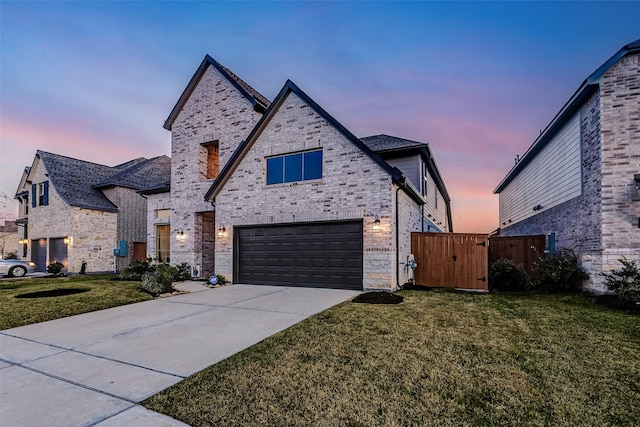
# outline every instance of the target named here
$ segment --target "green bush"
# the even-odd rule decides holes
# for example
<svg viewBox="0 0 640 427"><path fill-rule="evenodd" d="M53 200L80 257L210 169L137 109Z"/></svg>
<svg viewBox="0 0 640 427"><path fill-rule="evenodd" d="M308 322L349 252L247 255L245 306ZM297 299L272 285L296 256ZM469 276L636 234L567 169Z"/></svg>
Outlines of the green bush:
<svg viewBox="0 0 640 427"><path fill-rule="evenodd" d="M153 271L143 274L142 279L142 283L139 289L152 295L156 296L165 293L173 292L174 289L172 285L176 268L168 264L160 264L155 266Z"/></svg>
<svg viewBox="0 0 640 427"><path fill-rule="evenodd" d="M218 279L218 284L223 285L229 282L224 275L216 274L216 276Z"/></svg>
<svg viewBox="0 0 640 427"><path fill-rule="evenodd" d="M490 266L489 271L489 285L492 290L507 291L521 291L527 289L529 284L529 279L522 265L516 264L511 260L507 259L499 259Z"/></svg>
<svg viewBox="0 0 640 427"><path fill-rule="evenodd" d="M640 271L635 261L629 261L624 258L617 260L622 264L622 268L614 270L609 273L601 273L609 290L615 292L618 296L619 301L624 302L640 302Z"/></svg>
<svg viewBox="0 0 640 427"><path fill-rule="evenodd" d="M50 264L47 266L47 272L51 274L58 275L64 267L65 266L61 263L59 262L55 262Z"/></svg>
<svg viewBox="0 0 640 427"><path fill-rule="evenodd" d="M532 287L544 291L557 292L580 291L582 287L582 282L589 277L586 272L582 269L577 257L571 249L562 248L557 251L552 253L542 255L538 254L538 261L534 263L534 269L531 281Z"/></svg>
<svg viewBox="0 0 640 427"><path fill-rule="evenodd" d="M5 255L4 259L8 260L13 259L18 259L17 253L14 251L10 252L9 252Z"/></svg>
<svg viewBox="0 0 640 427"><path fill-rule="evenodd" d="M120 275L120 279L124 280L141 281L144 275L152 271L152 269L148 261L133 261L122 271Z"/></svg>
<svg viewBox="0 0 640 427"><path fill-rule="evenodd" d="M175 266L174 265L175 272L174 277L174 281L181 281L190 280L191 278L191 267L185 262L182 263Z"/></svg>

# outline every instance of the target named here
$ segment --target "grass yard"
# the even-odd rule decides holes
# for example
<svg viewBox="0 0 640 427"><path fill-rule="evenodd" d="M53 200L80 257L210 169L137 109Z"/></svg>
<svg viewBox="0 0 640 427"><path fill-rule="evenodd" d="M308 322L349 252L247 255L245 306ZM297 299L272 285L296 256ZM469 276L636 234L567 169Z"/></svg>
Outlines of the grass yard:
<svg viewBox="0 0 640 427"><path fill-rule="evenodd" d="M313 426L515 426L637 426L640 419L640 317L596 306L587 295L545 295L469 294L440 291L400 291L406 300L398 305L376 305L345 303L330 309L196 374L143 402L146 407L196 426L227 425Z"/></svg>
<svg viewBox="0 0 640 427"><path fill-rule="evenodd" d="M121 281L111 281L109 275L78 275L71 277L18 279L0 281L0 329L6 329L55 319L152 299L150 295L138 291L139 282ZM68 289L89 290L85 292L53 297L29 298L16 298L17 295Z"/></svg>

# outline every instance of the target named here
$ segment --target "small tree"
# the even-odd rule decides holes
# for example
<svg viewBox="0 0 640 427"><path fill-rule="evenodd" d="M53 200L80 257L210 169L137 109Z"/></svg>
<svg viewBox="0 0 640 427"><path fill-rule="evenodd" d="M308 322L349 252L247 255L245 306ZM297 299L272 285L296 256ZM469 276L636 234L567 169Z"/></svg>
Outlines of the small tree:
<svg viewBox="0 0 640 427"><path fill-rule="evenodd" d="M605 283L609 290L615 292L618 296L619 301L624 302L640 302L640 271L635 261L629 261L624 257L618 260L622 265L622 268L614 270L609 273L600 273L605 279Z"/></svg>

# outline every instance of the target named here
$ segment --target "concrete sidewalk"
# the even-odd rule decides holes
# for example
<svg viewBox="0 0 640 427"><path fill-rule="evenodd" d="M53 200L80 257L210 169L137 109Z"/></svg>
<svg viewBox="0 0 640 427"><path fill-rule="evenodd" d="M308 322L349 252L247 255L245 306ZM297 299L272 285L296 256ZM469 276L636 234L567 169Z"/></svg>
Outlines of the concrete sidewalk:
<svg viewBox="0 0 640 427"><path fill-rule="evenodd" d="M193 374L238 352L316 313L356 296L360 292L343 290L240 285L219 288L191 287L191 293L0 331L0 426L177 426L184 424L141 407L137 403Z"/></svg>

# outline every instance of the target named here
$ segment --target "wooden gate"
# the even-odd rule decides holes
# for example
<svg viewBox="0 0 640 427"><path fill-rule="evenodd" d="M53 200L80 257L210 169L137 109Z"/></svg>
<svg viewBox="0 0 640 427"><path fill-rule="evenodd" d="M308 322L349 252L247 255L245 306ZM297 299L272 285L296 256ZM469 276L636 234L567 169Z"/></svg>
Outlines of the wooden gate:
<svg viewBox="0 0 640 427"><path fill-rule="evenodd" d="M489 249L489 265L500 259L505 258L511 260L516 264L521 264L527 273L531 275L535 263L540 255L544 254L546 243L546 235L534 235L531 236L490 237Z"/></svg>
<svg viewBox="0 0 640 427"><path fill-rule="evenodd" d="M434 233L411 233L412 243L412 249L417 265L414 271L414 276L416 284L425 286L488 291L488 234Z"/></svg>

